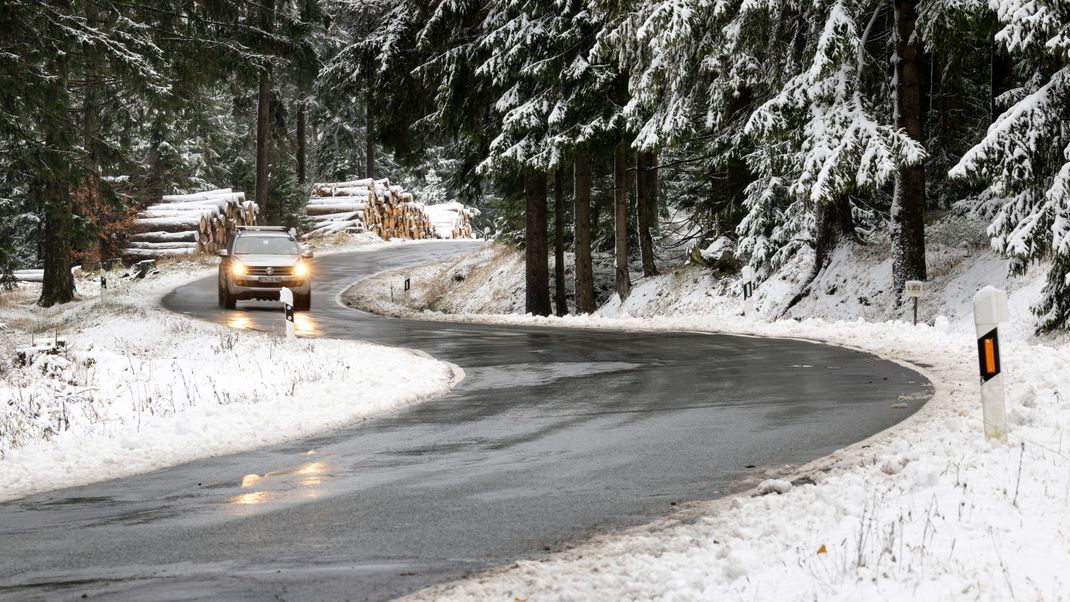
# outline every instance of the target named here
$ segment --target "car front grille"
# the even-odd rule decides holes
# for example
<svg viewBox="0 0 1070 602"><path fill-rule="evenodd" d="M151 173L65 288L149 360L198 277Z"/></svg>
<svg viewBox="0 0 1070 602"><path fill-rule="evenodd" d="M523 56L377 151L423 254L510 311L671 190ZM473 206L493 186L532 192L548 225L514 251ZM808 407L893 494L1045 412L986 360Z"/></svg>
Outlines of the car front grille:
<svg viewBox="0 0 1070 602"><path fill-rule="evenodd" d="M247 274L251 276L288 276L292 274L293 270L292 266L282 267L270 267L249 266L247 269Z"/></svg>

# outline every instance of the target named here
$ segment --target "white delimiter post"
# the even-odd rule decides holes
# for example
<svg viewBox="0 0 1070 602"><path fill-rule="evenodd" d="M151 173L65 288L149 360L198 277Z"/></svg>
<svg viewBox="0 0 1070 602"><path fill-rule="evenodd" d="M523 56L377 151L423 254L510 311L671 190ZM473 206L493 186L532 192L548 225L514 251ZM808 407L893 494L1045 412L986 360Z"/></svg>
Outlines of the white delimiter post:
<svg viewBox="0 0 1070 602"><path fill-rule="evenodd" d="M981 393L983 408L984 431L987 438L991 440L1006 441L1007 431L1004 384L1001 369L999 349L998 324L1007 320L1007 298L1005 292L988 285L978 292L973 300L979 359Z"/></svg>
<svg viewBox="0 0 1070 602"><path fill-rule="evenodd" d="M753 301L751 298L753 295L753 288L754 270L750 265L742 267L742 279L744 302L744 313L745 317L750 317L753 312Z"/></svg>
<svg viewBox="0 0 1070 602"><path fill-rule="evenodd" d="M294 319L293 307L294 299L292 290L287 287L281 288L279 297L284 306L286 326L286 336L291 339L295 338Z"/></svg>

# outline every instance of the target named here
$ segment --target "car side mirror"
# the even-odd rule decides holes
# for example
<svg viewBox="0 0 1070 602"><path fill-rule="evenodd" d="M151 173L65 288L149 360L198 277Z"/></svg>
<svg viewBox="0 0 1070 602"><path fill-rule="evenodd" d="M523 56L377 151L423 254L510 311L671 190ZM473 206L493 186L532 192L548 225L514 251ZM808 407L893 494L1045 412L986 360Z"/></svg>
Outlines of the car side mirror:
<svg viewBox="0 0 1070 602"><path fill-rule="evenodd" d="M310 249L303 249L300 255L301 257L306 259L310 259L314 257L314 252Z"/></svg>
<svg viewBox="0 0 1070 602"><path fill-rule="evenodd" d="M229 252L225 249L220 249L215 253L220 257L224 257L224 258L229 256Z"/></svg>

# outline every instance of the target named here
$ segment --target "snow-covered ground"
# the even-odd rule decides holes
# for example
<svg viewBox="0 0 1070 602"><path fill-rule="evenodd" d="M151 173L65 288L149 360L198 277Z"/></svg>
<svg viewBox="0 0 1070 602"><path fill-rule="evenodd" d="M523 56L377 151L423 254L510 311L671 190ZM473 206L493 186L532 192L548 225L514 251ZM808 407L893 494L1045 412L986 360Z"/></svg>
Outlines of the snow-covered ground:
<svg viewBox="0 0 1070 602"><path fill-rule="evenodd" d="M794 274L804 272L806 259L767 282L757 304L766 314L753 319L742 318L736 280L719 280L704 270L689 267L639 282L625 305L613 301L593 316L541 318L516 314L430 314L454 294L444 292L442 279L415 294L409 304L382 298L399 274L385 274L359 284L349 301L392 313L454 320L592 328L708 331L810 339L863 349L913 366L935 383L935 396L924 408L901 425L800 469L791 480L764 482L746 495L689 505L661 523L601 537L574 548L418 593L415 599L631 599L730 600L891 599L944 600L1070 599L1070 440L1070 347L1063 337L1035 338L1029 309L1039 293L1043 266L1018 279L1006 277L1003 262L988 251L970 246L937 245L930 257L933 276L918 327L904 320L909 310L881 288L891 277L880 249L845 246L813 286L816 292L786 314L821 313L826 319L781 318ZM987 443L983 433L975 339L969 305L974 293L987 283L1008 288L1012 319L1000 329L1010 433L1006 444ZM500 256L489 269L464 260L436 268L448 281L460 271L479 280L466 291L471 308L517 302L490 283L514 281L522 270ZM852 268L842 255L854 254Z"/></svg>
<svg viewBox="0 0 1070 602"><path fill-rule="evenodd" d="M214 272L214 260L164 264L161 273L136 282L111 274L103 299L96 277L78 280L79 301L47 311L33 305L39 285L25 284L14 291L0 294L0 350L4 359L0 366L0 501L46 490L135 474L204 457L250 449L349 424L448 390L463 375L457 368L416 353L357 342L320 339L287 340L283 335L240 331L241 312L234 312L233 329L197 321L159 309L159 299L174 287ZM35 343L47 348L58 335L68 346L55 355L40 353L22 366L13 361L16 349ZM340 244L320 251L353 251L353 244Z"/></svg>

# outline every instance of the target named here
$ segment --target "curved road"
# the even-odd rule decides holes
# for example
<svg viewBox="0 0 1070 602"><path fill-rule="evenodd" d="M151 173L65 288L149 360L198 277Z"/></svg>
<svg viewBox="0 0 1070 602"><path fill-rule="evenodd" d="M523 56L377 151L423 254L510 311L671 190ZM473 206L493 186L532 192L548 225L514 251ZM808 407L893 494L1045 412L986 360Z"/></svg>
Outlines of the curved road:
<svg viewBox="0 0 1070 602"><path fill-rule="evenodd" d="M134 477L43 494L0 505L0 598L76 598L106 594L115 599L384 599L552 549L603 531L646 523L670 513L674 502L713 498L742 489L755 470L807 462L891 426L921 406L931 387L918 373L860 352L797 341L679 333L638 333L452 324L384 319L336 305L335 295L363 275L471 250L471 243L441 243L319 258L314 306L301 325L316 335L369 340L419 349L462 366L468 378L444 397L347 428L279 446L205 460ZM163 303L172 310L242 328L278 331L282 324L277 304L249 303L230 313L215 309L214 283L202 280L174 291ZM241 488L243 474L269 474L254 488ZM899 396L912 397L908 411L891 409Z"/></svg>

